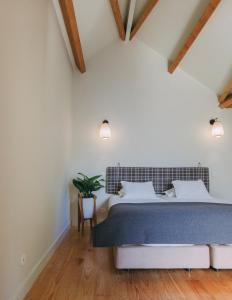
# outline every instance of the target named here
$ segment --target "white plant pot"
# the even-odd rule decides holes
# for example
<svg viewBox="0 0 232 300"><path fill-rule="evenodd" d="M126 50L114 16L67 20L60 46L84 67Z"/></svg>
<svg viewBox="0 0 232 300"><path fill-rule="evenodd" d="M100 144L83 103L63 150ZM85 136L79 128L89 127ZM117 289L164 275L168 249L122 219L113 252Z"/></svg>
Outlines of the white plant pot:
<svg viewBox="0 0 232 300"><path fill-rule="evenodd" d="M94 199L92 198L83 198L82 202L83 204L83 211L84 219L88 219L93 218L94 208Z"/></svg>

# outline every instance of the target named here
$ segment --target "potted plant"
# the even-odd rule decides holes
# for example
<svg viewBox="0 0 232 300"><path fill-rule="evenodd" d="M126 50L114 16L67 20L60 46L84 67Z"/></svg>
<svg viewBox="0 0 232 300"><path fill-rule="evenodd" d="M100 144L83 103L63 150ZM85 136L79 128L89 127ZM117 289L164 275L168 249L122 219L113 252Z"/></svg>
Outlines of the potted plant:
<svg viewBox="0 0 232 300"><path fill-rule="evenodd" d="M73 183L75 187L79 190L79 207L81 215L79 219L78 224L78 226L81 221L83 225L83 219L89 219L96 218L96 196L92 193L99 190L103 187L102 183L104 180L101 175L93 176L94 177L89 177L79 172L77 178L73 179Z"/></svg>

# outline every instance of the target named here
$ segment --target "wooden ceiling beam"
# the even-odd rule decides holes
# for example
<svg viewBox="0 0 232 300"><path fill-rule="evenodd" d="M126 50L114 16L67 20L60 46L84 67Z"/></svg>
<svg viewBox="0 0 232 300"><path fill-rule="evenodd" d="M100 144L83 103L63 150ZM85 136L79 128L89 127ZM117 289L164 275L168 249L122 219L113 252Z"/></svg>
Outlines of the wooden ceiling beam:
<svg viewBox="0 0 232 300"><path fill-rule="evenodd" d="M190 34L179 52L175 58L170 64L168 68L169 73L173 73L184 57L196 39L203 28L214 12L221 1L222 0L210 0L207 6L202 15L196 24L194 28Z"/></svg>
<svg viewBox="0 0 232 300"><path fill-rule="evenodd" d="M218 97L219 102L219 106L222 108L228 108L225 106L229 104L226 102L231 101L231 99L227 100L226 97L227 99L228 95L232 93L232 81L231 79L225 87L222 94Z"/></svg>
<svg viewBox="0 0 232 300"><path fill-rule="evenodd" d="M72 0L59 0L59 2L64 21L71 47L75 62L76 65L82 74L83 73L87 70L86 69L83 54L80 38L77 23L75 14L74 7Z"/></svg>
<svg viewBox="0 0 232 300"><path fill-rule="evenodd" d="M117 27L120 38L124 41L126 35L124 26L122 16L121 14L119 5L118 0L110 0L111 5L113 13Z"/></svg>
<svg viewBox="0 0 232 300"><path fill-rule="evenodd" d="M132 39L141 27L153 9L158 2L160 0L148 0L148 1L142 13L136 23L133 27L130 36L130 40L132 40Z"/></svg>
<svg viewBox="0 0 232 300"><path fill-rule="evenodd" d="M232 108L232 98L228 98L230 99L226 100L219 104L219 107L222 108Z"/></svg>

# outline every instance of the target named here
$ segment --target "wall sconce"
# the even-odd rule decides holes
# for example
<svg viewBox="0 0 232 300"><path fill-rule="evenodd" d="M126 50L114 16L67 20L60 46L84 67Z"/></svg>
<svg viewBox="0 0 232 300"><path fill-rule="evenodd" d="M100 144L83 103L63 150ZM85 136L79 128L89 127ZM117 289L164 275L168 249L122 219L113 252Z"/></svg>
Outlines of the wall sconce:
<svg viewBox="0 0 232 300"><path fill-rule="evenodd" d="M110 138L111 136L111 131L108 120L104 120L101 125L100 130L100 138L105 139L105 140Z"/></svg>
<svg viewBox="0 0 232 300"><path fill-rule="evenodd" d="M217 119L219 118L215 118L213 119L212 119L209 121L212 126L212 136L219 138L224 135L224 129L222 123Z"/></svg>

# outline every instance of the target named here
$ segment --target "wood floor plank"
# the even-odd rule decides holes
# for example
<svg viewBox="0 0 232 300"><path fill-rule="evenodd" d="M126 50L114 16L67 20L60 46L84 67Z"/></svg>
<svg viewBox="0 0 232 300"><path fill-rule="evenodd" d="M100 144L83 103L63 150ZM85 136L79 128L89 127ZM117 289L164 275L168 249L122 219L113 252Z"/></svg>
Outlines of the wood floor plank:
<svg viewBox="0 0 232 300"><path fill-rule="evenodd" d="M49 262L25 298L25 300L128 300L223 300L232 300L232 271L224 271L216 272L212 269L206 270L194 270L190 273L184 270L132 270L128 271L120 270L115 270L113 263L113 257L111 249L103 248L92 248L90 243L89 230L87 227L84 237L74 229L69 231Z"/></svg>

